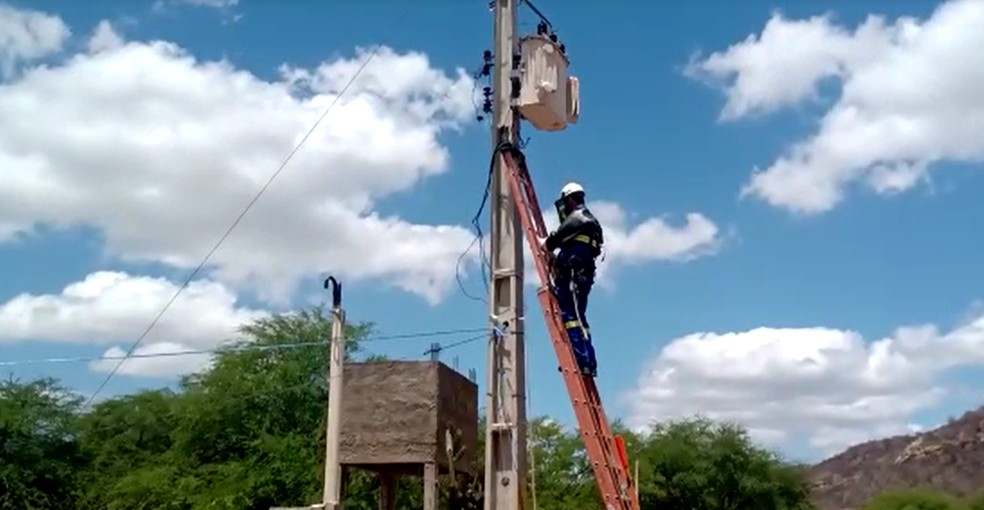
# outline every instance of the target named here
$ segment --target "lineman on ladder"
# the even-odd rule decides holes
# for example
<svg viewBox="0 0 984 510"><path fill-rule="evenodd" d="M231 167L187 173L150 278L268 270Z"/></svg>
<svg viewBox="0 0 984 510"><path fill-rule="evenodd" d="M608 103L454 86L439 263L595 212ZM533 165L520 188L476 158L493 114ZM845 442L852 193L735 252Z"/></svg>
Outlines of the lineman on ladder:
<svg viewBox="0 0 984 510"><path fill-rule="evenodd" d="M561 225L546 238L541 240L541 245L550 253L559 248L554 267L554 289L569 338L581 372L592 377L597 375L597 366L588 323L585 316L588 297L593 284L596 271L595 259L600 255L603 243L603 230L599 222L585 206L585 191L579 184L572 182L563 187L559 198L555 203Z"/></svg>

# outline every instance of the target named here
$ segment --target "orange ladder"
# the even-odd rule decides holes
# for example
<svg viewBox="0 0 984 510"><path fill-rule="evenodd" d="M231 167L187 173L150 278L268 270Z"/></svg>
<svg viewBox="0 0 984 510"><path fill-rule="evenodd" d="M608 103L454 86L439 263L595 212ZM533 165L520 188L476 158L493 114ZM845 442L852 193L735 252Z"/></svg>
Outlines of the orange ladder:
<svg viewBox="0 0 984 510"><path fill-rule="evenodd" d="M560 369L574 408L581 436L603 500L606 510L639 510L639 503L624 455L619 446L620 440L613 435L598 394L594 378L581 374L561 318L559 307L550 285L552 281L548 254L539 247L538 239L548 235L533 185L522 152L517 148L508 146L499 150L509 177L508 181L519 216L535 261L541 284L538 295L550 337L560 364Z"/></svg>

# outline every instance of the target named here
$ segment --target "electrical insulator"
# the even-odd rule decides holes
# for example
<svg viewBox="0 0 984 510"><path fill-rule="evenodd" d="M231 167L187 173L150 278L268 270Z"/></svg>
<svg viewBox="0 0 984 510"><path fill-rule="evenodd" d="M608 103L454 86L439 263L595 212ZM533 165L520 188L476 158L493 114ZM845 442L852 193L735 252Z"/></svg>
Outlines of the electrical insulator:
<svg viewBox="0 0 984 510"><path fill-rule="evenodd" d="M483 64L482 69L480 74L483 76L489 76L491 68L494 64L492 60L493 60L493 55L491 51L485 50L483 53Z"/></svg>

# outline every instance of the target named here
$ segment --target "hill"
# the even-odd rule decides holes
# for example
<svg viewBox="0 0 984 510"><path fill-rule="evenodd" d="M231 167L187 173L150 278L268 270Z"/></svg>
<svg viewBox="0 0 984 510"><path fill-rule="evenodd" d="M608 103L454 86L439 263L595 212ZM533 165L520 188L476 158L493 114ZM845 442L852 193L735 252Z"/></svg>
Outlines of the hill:
<svg viewBox="0 0 984 510"><path fill-rule="evenodd" d="M984 486L984 407L980 407L936 429L926 432L872 441L854 446L839 454L811 467L809 471L814 500L822 510L852 510L858 508L875 495L885 490L918 487L939 490L957 496L966 496L978 493Z"/></svg>

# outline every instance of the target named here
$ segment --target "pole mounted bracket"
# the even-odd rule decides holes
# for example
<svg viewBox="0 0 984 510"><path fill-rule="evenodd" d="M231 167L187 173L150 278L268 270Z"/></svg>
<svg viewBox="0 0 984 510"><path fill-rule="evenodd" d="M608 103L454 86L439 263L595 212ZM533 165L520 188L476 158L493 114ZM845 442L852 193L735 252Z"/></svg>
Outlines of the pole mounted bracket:
<svg viewBox="0 0 984 510"><path fill-rule="evenodd" d="M500 315L490 314L489 317L493 332L500 337L505 336L510 330L515 331L521 331L521 328L517 327L517 325L521 319L521 315L511 312L507 312Z"/></svg>
<svg viewBox="0 0 984 510"><path fill-rule="evenodd" d="M338 310L341 306L341 284L332 276L330 276L325 280L323 285L325 289L332 288L332 308Z"/></svg>

